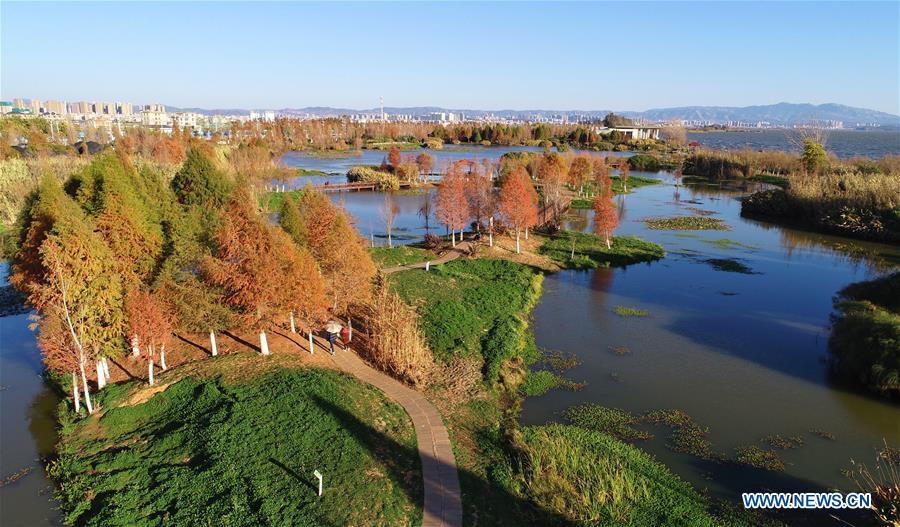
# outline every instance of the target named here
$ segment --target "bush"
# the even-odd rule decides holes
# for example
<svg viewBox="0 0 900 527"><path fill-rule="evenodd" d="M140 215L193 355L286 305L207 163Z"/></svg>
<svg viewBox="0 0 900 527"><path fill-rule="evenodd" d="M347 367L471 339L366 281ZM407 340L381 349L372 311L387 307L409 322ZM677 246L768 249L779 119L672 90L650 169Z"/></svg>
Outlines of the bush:
<svg viewBox="0 0 900 527"><path fill-rule="evenodd" d="M638 154L626 159L631 169L641 171L657 171L662 169L662 165L656 157L648 154Z"/></svg>
<svg viewBox="0 0 900 527"><path fill-rule="evenodd" d="M835 302L837 312L834 316L829 347L834 360L834 369L839 373L853 379L869 389L886 396L900 396L900 271L872 281L852 284L841 291Z"/></svg>
<svg viewBox="0 0 900 527"><path fill-rule="evenodd" d="M400 187L400 180L396 175L374 169L370 167L360 166L354 166L348 171L347 176L349 182L357 182L376 183L377 188L382 191L387 190L398 190Z"/></svg>

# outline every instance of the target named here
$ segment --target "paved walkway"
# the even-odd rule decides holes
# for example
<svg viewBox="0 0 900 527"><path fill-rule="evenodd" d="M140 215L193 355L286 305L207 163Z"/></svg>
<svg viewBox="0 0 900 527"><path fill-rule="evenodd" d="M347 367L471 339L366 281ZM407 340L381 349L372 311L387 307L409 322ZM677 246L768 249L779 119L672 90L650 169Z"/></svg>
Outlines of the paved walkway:
<svg viewBox="0 0 900 527"><path fill-rule="evenodd" d="M419 454L421 461L424 484L423 527L462 527L461 492L454 454L447 430L438 411L422 394L365 364L358 356L350 351L337 350L333 360L339 368L380 389L391 399L401 405L412 419L416 433ZM316 339L321 352L327 352L326 342Z"/></svg>
<svg viewBox="0 0 900 527"><path fill-rule="evenodd" d="M462 241L456 244L456 247L448 251L438 258L430 261L430 266L438 266L456 259L469 251L473 242ZM426 261L417 263L386 268L380 270L385 274L389 274L401 271L413 269L424 269L426 265Z"/></svg>

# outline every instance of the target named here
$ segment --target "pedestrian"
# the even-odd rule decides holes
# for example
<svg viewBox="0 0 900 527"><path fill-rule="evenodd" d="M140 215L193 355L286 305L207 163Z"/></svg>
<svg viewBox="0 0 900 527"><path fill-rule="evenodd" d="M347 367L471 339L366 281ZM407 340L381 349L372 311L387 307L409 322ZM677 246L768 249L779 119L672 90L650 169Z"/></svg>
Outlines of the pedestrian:
<svg viewBox="0 0 900 527"><path fill-rule="evenodd" d="M333 356L335 353L335 344L338 336L342 329L342 326L335 321L331 319L326 325L326 332L328 333L328 337L330 345L330 352Z"/></svg>
<svg viewBox="0 0 900 527"><path fill-rule="evenodd" d="M343 326L340 331L341 341L342 339L343 351L347 351L350 340L350 335L349 330L347 326Z"/></svg>

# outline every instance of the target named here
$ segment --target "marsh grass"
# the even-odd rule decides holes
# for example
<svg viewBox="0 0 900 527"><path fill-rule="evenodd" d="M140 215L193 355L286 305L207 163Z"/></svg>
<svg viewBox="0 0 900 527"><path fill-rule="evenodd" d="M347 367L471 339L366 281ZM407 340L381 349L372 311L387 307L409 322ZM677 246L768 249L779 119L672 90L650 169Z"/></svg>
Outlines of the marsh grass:
<svg viewBox="0 0 900 527"><path fill-rule="evenodd" d="M712 444L708 437L708 428L700 426L692 417L682 410L655 410L642 415L643 420L650 423L666 425L672 428L672 434L669 438L668 446L675 451L690 454L702 459L711 460L721 460L723 456L713 451Z"/></svg>
<svg viewBox="0 0 900 527"><path fill-rule="evenodd" d="M633 427L642 421L640 417L623 410L605 407L594 404L584 404L568 408L563 415L571 424L591 430L604 433L625 441L649 440L653 437L650 433Z"/></svg>
<svg viewBox="0 0 900 527"><path fill-rule="evenodd" d="M711 244L723 249L734 249L741 248L751 250L757 250L760 248L755 245L747 244L726 238L719 238L721 239L700 240L704 243Z"/></svg>
<svg viewBox="0 0 900 527"><path fill-rule="evenodd" d="M520 440L523 457L521 469L523 492L540 507L560 514L580 525L642 525L673 526L678 525L711 526L717 523L707 511L704 499L688 484L678 478L650 456L637 449L601 433L575 426L554 424L545 426L524 428Z"/></svg>

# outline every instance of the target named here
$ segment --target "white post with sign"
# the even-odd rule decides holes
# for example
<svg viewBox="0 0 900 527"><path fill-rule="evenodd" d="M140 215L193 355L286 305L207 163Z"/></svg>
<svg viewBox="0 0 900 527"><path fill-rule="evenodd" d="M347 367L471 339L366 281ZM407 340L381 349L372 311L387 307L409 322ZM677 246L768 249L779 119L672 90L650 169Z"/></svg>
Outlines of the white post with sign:
<svg viewBox="0 0 900 527"><path fill-rule="evenodd" d="M323 477L321 473L317 470L315 470L314 473L318 480L318 496L321 497L323 492Z"/></svg>

